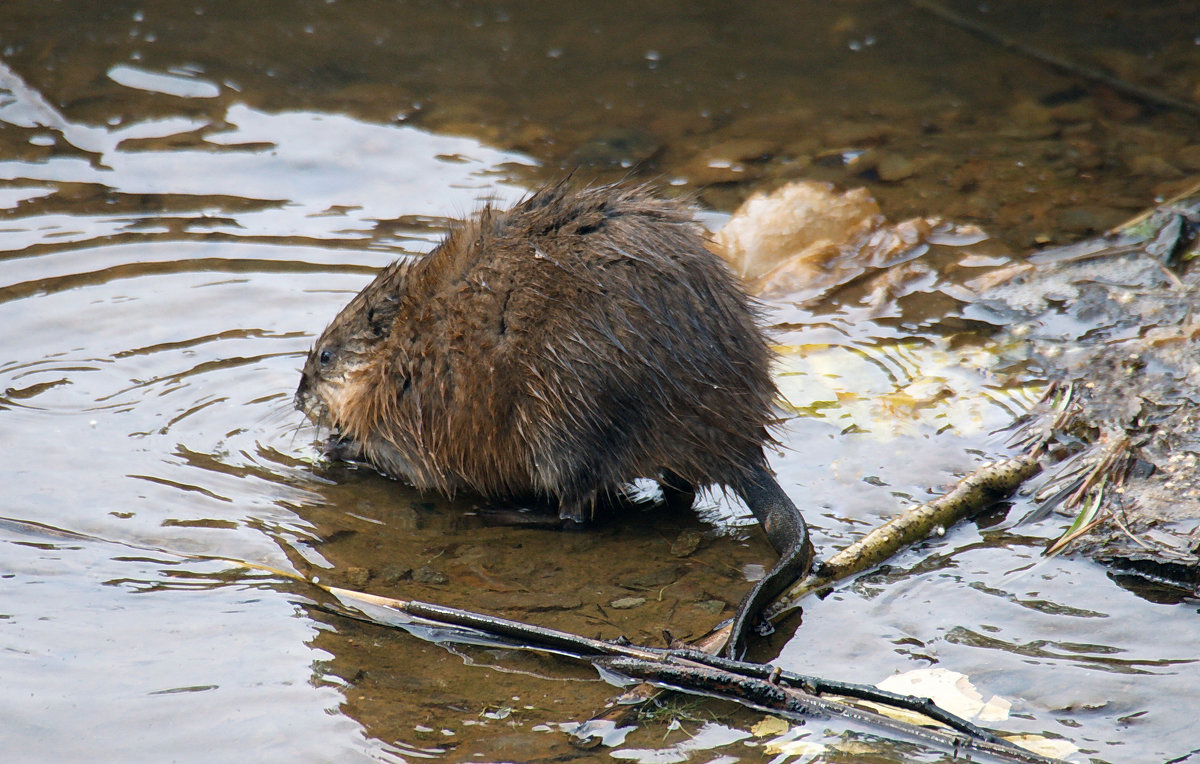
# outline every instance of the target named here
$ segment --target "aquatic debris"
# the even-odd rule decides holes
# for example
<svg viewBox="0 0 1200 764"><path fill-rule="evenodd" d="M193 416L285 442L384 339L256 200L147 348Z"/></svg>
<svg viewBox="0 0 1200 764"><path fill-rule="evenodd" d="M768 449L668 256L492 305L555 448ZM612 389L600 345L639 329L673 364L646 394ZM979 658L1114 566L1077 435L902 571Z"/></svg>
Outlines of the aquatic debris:
<svg viewBox="0 0 1200 764"><path fill-rule="evenodd" d="M1008 719L1011 702L994 695L985 702L979 692L966 675L946 669L936 668L932 669L918 669L894 675L876 684L878 688L901 694L907 694L928 697L940 707L965 718L994 723ZM883 714L890 711L880 709Z"/></svg>
<svg viewBox="0 0 1200 764"><path fill-rule="evenodd" d="M769 193L757 192L747 199L714 237L714 249L728 261L735 272L745 280L752 292L761 296L784 296L798 303L811 303L864 274L885 269L924 255L934 237L946 241L976 241L978 229L950 225L936 218L916 218L896 223L888 221L871 195L863 188L840 192L829 184L795 180Z"/></svg>
<svg viewBox="0 0 1200 764"><path fill-rule="evenodd" d="M1045 400L1019 421L1015 437L1018 446L1032 438L1044 440L1046 474L1029 490L1037 508L1024 521L1038 520L1053 511L1075 516L1069 528L1046 550L1049 555L1071 550L1150 579L1196 589L1200 584L1200 368L1195 349L1200 333L1200 270L1194 266L1200 250L1200 196L1165 203L1108 235L1041 252L1030 259L1031 267L988 281L967 313L1022 332L1027 361L1054 381Z"/></svg>

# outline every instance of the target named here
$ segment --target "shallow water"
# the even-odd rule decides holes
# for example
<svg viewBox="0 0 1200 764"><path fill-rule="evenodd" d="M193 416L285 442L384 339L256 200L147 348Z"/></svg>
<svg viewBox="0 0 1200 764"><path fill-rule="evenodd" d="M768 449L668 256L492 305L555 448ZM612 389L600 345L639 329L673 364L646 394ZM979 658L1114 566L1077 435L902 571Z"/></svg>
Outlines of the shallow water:
<svg viewBox="0 0 1200 764"><path fill-rule="evenodd" d="M7 761L530 759L610 754L571 749L556 725L589 718L617 692L589 669L485 646L448 646L323 612L319 593L286 577L206 557L248 561L384 594L468 607L597 636L652 642L698 634L729 612L771 551L737 504L709 495L696 514L634 508L581 534L493 527L475 514L475 502L420 495L368 471L323 463L291 402L304 352L327 321L386 262L431 248L447 221L579 164L586 178L637 175L697 196L714 225L754 188L802 176L870 187L894 218L917 213L981 224L993 237L976 248L993 257L1104 227L1186 184L1200 136L1191 117L1142 106L996 49L905 5L762 3L738 14L702 5L388 4L73 3L7 2L0 10L0 472L5 488L0 521L0 731ZM1162 762L1200 747L1191 725L1200 685L1200 622L1194 597L1116 578L1087 560L1039 556L1058 521L1010 529L997 514L954 530L807 607L759 650L794 670L871 683L903 670L936 666L968 674L982 693L1010 698L1015 712L1000 728L1065 738L1083 750L1076 761ZM773 466L814 527L816 545L827 554L1004 449L996 430L1029 398L1021 372L990 367L920 319L876 321L849 300L816 315L783 302L771 305L784 352L780 381L794 411ZM1123 73L1192 99L1199 29L1182 3L1145 10L1071 3L1024 20L1001 8L988 21ZM654 722L614 750L621 759L772 759L743 732L762 715L707 703L676 708L682 729ZM938 760L938 754L882 742L879 761ZM818 742L840 741L845 730L816 721L798 733ZM945 300L930 292L907 315L938 315ZM672 555L674 542L698 531L704 541L690 556ZM935 382L960 393L961 406L919 392ZM611 605L633 595L646 601L626 610Z"/></svg>

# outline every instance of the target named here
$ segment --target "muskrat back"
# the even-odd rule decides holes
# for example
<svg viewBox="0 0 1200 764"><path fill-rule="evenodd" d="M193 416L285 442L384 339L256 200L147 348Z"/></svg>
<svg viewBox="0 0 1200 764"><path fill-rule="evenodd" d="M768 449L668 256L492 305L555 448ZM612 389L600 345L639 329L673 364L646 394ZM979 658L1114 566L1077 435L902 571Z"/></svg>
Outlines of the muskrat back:
<svg viewBox="0 0 1200 764"><path fill-rule="evenodd" d="M557 502L561 518L580 521L590 518L601 500L640 476L670 480L674 485L731 487L748 500L777 549L807 540L799 515L766 471L764 454L776 388L769 372L770 353L746 294L722 261L708 250L702 232L685 205L655 197L643 187L613 186L573 189L561 182L542 189L507 211L489 208L454 227L440 245L424 258L390 265L346 306L320 337L308 357L296 397L298 406L317 422L332 428L340 448L419 488L451 493L464 489L492 498L535 498Z"/></svg>

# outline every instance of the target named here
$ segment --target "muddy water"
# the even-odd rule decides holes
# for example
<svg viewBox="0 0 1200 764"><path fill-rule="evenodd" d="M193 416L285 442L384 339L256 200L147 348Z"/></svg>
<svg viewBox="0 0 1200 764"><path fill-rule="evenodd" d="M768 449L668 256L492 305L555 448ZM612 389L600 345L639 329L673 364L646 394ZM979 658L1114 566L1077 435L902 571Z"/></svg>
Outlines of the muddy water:
<svg viewBox="0 0 1200 764"><path fill-rule="evenodd" d="M476 502L419 495L368 471L323 463L290 403L302 354L325 323L381 264L432 247L447 220L577 165L587 177L647 176L699 198L714 225L753 189L797 177L868 186L894 217L935 214L982 225L993 236L971 254L986 259L1099 230L1190 183L1200 164L1195 116L1141 104L1002 50L902 3L763 3L735 12L707 4L161 3L8 2L0 10L0 468L4 484L0 530L0 731L7 761L148 761L610 758L609 752L572 750L556 725L587 718L615 693L588 669L482 646L448 646L324 613L318 593L285 577L202 557L235 558L380 593L462 605L593 635L661 644L664 629L685 638L727 615L770 550L736 504L709 495L694 514L633 505L584 534L497 528L478 516ZM1039 556L1058 522L1012 528L997 513L953 531L808 607L758 651L792 669L870 683L911 668L952 668L1015 705L1001 729L1063 737L1082 750L1075 760L1158 762L1194 751L1200 624L1192 596L1114 577L1087 561ZM780 381L794 410L773 465L814 526L818 548L831 551L1003 449L991 432L1028 398L1020 370L994 368L959 349L984 347L969 335L950 344L919 320L876 320L848 300L815 314L780 302L772 306L785 352ZM1024 16L1006 5L981 18L1010 35L1196 103L1200 32L1187 3L1077 4ZM761 716L716 704L680 704L632 735L611 754L634 761L772 759L746 730ZM935 760L937 755L881 742L879 761ZM796 733L813 742L839 742L845 731L817 721ZM905 315L939 316L947 301L927 293ZM968 391L971 405L951 406L940 390Z"/></svg>

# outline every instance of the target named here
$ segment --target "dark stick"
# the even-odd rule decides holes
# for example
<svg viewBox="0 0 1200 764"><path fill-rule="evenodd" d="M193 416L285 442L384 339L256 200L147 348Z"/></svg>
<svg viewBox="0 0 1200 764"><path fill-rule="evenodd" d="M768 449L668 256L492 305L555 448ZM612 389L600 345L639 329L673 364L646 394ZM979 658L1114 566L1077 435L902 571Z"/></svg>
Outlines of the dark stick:
<svg viewBox="0 0 1200 764"><path fill-rule="evenodd" d="M433 624L458 626L520 642L512 647L519 649L549 649L569 657L585 660L633 678L714 695L796 715L808 713L856 720L957 750L970 742L982 752L1019 762L1049 762L937 706L928 698L900 695L872 687L785 672L769 665L730 660L696 650L670 650L593 639L554 629L452 607L411 600L398 600L332 587L324 587L339 598L369 602ZM961 736L926 729L818 696L822 693L832 693L914 711L959 731ZM330 612L385 626L391 624L369 617L328 608Z"/></svg>
<svg viewBox="0 0 1200 764"><path fill-rule="evenodd" d="M876 713L817 697L798 688L709 666L690 666L656 663L635 658L614 657L593 659L594 663L635 679L681 691L738 700L793 719L815 716L837 717L886 729L894 733L947 748L956 754L964 750L973 751L1004 761L1025 764L1052 764L1052 760L1004 741L997 743L913 725Z"/></svg>
<svg viewBox="0 0 1200 764"><path fill-rule="evenodd" d="M786 687L795 688L812 695L830 693L879 703L916 712L942 723L971 737L1002 747L1015 748L1014 744L1001 738L986 730L937 706L930 698L893 693L868 685L830 680L781 670L770 665L731 660L696 650L680 649L671 651L670 655L749 677L776 682Z"/></svg>

